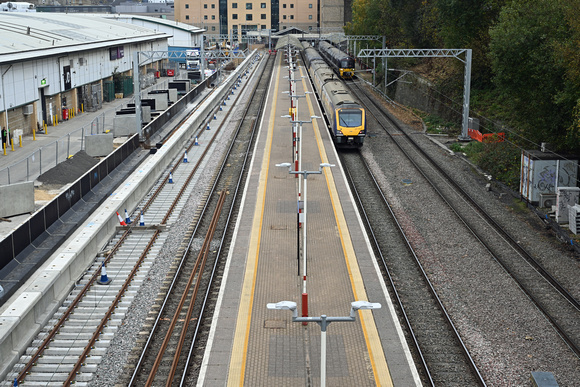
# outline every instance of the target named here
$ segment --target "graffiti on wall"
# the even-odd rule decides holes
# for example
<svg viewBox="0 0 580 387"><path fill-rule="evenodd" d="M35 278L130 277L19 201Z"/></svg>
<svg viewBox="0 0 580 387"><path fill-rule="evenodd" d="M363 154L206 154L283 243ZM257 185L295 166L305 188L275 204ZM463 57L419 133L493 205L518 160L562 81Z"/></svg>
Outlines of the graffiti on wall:
<svg viewBox="0 0 580 387"><path fill-rule="evenodd" d="M538 176L538 181L535 187L542 193L554 193L556 180L556 165L545 165L543 169L539 171Z"/></svg>

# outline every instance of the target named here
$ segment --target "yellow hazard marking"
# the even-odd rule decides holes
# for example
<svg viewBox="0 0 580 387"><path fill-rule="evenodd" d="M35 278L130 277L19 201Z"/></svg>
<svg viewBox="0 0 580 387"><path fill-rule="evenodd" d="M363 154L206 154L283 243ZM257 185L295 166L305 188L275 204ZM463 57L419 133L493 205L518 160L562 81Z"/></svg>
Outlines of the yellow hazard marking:
<svg viewBox="0 0 580 387"><path fill-rule="evenodd" d="M360 271L346 221L340 202L332 174L327 167L323 169L327 183L344 254L354 295L355 300L368 300L363 280ZM393 386L393 384L373 315L370 310L359 311L360 321L369 354L375 380L376 386ZM328 163L325 149L316 120L313 120L314 131L322 163ZM314 112L310 97L307 93L306 98L308 105L310 115L313 116ZM307 90L304 78L302 78L304 90ZM299 72L302 74L302 67Z"/></svg>
<svg viewBox="0 0 580 387"><path fill-rule="evenodd" d="M276 114L276 107L281 66L278 62L274 95L274 99L271 110L266 145L266 149L262 160L261 171L259 179L257 199L254 214L247 261L237 319L227 385L230 386L243 386L251 321L251 311L252 311L258 264L260 242L263 217L266 198L266 189L273 135L273 131ZM282 56L280 56L277 62L281 61Z"/></svg>

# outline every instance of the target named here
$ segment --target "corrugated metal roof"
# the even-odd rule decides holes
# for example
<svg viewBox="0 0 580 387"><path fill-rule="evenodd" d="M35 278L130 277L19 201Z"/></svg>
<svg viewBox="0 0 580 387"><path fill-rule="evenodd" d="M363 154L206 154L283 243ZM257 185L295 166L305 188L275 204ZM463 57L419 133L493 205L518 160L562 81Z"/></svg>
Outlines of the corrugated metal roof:
<svg viewBox="0 0 580 387"><path fill-rule="evenodd" d="M200 33L205 31L204 29L191 25L171 20L164 19L157 17L139 15L117 14L108 14L103 16L111 19L118 20L124 22L131 22L131 19L135 20L139 20L150 23L162 25L172 28L178 29L192 33Z"/></svg>
<svg viewBox="0 0 580 387"><path fill-rule="evenodd" d="M32 13L1 13L0 21L0 63L5 62L19 61L46 55L56 55L62 52L67 52L99 48L117 44L124 44L159 38L170 37L167 34L142 27L128 24L93 14Z"/></svg>

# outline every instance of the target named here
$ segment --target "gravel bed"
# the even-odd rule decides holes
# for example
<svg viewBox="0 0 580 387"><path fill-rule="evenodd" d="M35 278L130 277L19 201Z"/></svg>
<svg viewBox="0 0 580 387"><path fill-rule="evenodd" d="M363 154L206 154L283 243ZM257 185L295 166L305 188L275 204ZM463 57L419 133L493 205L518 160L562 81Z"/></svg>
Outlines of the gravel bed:
<svg viewBox="0 0 580 387"><path fill-rule="evenodd" d="M167 231L169 235L148 275L148 281L142 285L137 296L129 309L124 321L118 330L98 368L95 378L91 381L90 386L112 386L124 379L124 367L137 339L151 307L157 298L160 288L173 261L190 224L188 220L193 219L198 207L203 204L201 200L209 188L216 170L221 164L223 157L229 146L229 140L243 114L243 104L238 104L230 114L227 123L223 127L224 133L220 141L216 141L214 148L208 162L196 183L195 188L188 199L179 216L183 221L168 225ZM255 75L250 81L239 101L248 100L249 94L257 80Z"/></svg>
<svg viewBox="0 0 580 387"><path fill-rule="evenodd" d="M376 175L417 251L423 265L481 370L489 386L530 386L531 371L552 371L561 387L577 385L580 363L551 327L545 318L505 272L474 239L398 150L392 142L380 135L367 138L362 153ZM537 217L527 211L518 210L513 193L494 185L492 191L486 191L488 178L459 156L452 155L425 135L418 134L413 136L477 201L527 249L536 255L548 270L566 285L574 296L580 299L580 267L578 259L546 229ZM370 127L369 134L378 133L379 129ZM411 184L404 183L402 179L411 179Z"/></svg>

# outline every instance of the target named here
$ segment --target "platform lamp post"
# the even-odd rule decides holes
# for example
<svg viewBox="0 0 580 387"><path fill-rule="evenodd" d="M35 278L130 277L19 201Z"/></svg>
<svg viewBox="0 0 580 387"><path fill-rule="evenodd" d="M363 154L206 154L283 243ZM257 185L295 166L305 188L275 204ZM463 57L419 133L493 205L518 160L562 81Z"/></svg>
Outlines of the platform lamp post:
<svg viewBox="0 0 580 387"><path fill-rule="evenodd" d="M287 167L289 170L289 174L299 174L304 176L304 196L303 205L304 209L303 226L303 280L302 307L302 313L303 317L308 316L308 296L306 287L307 269L307 183L308 175L313 174L322 174L322 169L325 167L334 167L334 164L324 163L319 164L319 168L318 171L292 171L292 163L283 163L275 165L278 167ZM297 209L299 210L300 206L300 201L297 201L298 203ZM304 325L308 324L304 321ZM299 265L299 258L298 260L298 267Z"/></svg>
<svg viewBox="0 0 580 387"><path fill-rule="evenodd" d="M304 95L297 95L293 93L292 83L297 81L294 79L290 79L290 90L281 92L284 94L288 94L291 100L290 115L285 115L281 117L286 118L290 118L292 122L296 120L297 116L298 108L297 99L304 97L308 94L312 94L306 90ZM292 139L293 147L292 151L295 162L298 159L294 156L298 151L296 148L296 141L297 135L296 131L296 127L293 123L292 127L293 131L292 132ZM293 101L296 99L296 102Z"/></svg>
<svg viewBox="0 0 580 387"><path fill-rule="evenodd" d="M321 348L320 383L321 387L325 387L326 383L326 331L329 324L333 322L352 322L356 321L356 312L359 310L366 310L381 309L381 303L373 303L366 301L356 301L351 303L351 308L349 316L339 317L333 317L322 315L319 317L298 317L298 313L296 307L296 303L291 301L283 301L276 303L267 303L267 309L288 310L292 311L292 322L303 322L301 323L315 322L321 326Z"/></svg>
<svg viewBox="0 0 580 387"><path fill-rule="evenodd" d="M285 115L281 118L291 118L290 123L294 125L299 123L299 130L298 135L296 138L298 145L296 148L295 166L295 170L301 170L302 166L301 160L302 150L302 128L304 123L312 123L312 120L315 119L321 118L321 117L313 115L309 121L301 120L293 120L290 115ZM298 195L299 201L301 198L301 182L299 179L298 184ZM310 91L305 93L310 94ZM296 96L299 97L305 97L304 96ZM298 175L295 176L298 177Z"/></svg>

